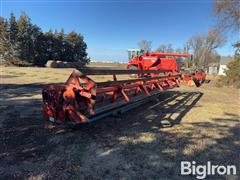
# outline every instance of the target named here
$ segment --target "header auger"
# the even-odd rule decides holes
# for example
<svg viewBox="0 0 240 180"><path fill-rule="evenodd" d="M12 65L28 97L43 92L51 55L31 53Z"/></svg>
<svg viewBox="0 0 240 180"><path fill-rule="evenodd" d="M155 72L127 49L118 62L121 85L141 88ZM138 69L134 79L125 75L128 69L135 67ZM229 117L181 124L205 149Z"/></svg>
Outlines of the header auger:
<svg viewBox="0 0 240 180"><path fill-rule="evenodd" d="M84 68L86 69L74 70L64 85L52 85L44 87L42 92L43 100L43 111L45 119L48 121L54 122L58 124L64 123L77 124L85 123L97 120L108 115L121 113L138 106L157 96L163 90L171 88L178 87L181 79L181 74L177 72L158 70L150 70L146 71L138 70L117 70L93 68ZM95 82L86 75L113 75L113 81L99 82ZM125 80L117 80L117 74L138 74L138 78Z"/></svg>

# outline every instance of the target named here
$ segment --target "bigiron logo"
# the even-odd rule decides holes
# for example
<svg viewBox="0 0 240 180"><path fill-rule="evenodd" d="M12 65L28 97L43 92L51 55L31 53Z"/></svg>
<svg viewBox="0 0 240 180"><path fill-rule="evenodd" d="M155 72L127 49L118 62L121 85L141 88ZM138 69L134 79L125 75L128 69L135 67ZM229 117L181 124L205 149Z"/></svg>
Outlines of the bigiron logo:
<svg viewBox="0 0 240 180"><path fill-rule="evenodd" d="M214 165L209 161L207 161L207 164L203 165L199 165L194 161L191 162L187 161L181 161L181 175L192 175L196 176L197 179L204 179L208 176L213 175L236 175L237 171L236 173L237 170L235 165Z"/></svg>

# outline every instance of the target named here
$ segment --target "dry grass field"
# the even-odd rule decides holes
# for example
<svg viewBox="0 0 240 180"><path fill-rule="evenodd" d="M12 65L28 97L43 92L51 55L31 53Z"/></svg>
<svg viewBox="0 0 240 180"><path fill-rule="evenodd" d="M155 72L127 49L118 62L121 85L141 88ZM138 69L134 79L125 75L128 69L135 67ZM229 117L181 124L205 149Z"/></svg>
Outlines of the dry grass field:
<svg viewBox="0 0 240 180"><path fill-rule="evenodd" d="M215 77L209 84L205 84L198 88L182 86L162 93L157 99L128 112L117 118L109 117L98 122L87 125L76 130L55 128L49 129L44 128L41 113L41 89L44 84L65 82L73 69L24 68L12 67L1 67L0 108L0 179L194 179L194 176L180 176L180 162L184 160L195 161L199 164L205 164L208 160L215 164L233 164L240 168L240 126L239 122L240 118L240 95L239 90L226 87L218 88L214 87ZM211 176L207 179L239 179L239 176ZM106 80L111 77L101 77L94 77L94 80Z"/></svg>

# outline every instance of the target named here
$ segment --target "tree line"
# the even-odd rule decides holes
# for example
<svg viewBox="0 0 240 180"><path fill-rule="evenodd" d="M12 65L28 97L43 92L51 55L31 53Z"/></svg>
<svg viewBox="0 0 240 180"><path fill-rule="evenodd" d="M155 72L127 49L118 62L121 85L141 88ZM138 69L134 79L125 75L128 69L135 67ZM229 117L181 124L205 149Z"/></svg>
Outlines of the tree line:
<svg viewBox="0 0 240 180"><path fill-rule="evenodd" d="M163 44L159 45L159 47L154 50L155 52L172 53L189 53L193 54L193 58L192 59L188 59L185 61L187 66L202 67L206 67L211 63L216 63L220 61L220 56L217 52L216 49L220 47L224 44L226 40L224 35L215 29L209 29L208 33L206 34L197 34L189 38L189 39L182 47L174 48L173 48L172 44ZM151 49L151 41L150 41L143 40L138 43L139 47L140 48L146 51L152 50Z"/></svg>
<svg viewBox="0 0 240 180"><path fill-rule="evenodd" d="M206 34L197 34L192 36L182 47L175 49L172 46L172 44L162 44L154 51L159 52L164 52L169 53L167 52L186 53L193 53L193 60L187 60L186 62L188 66L202 67L206 67L212 63L216 63L220 61L220 56L217 52L216 49L223 46L226 41L226 35L230 30L233 34L235 33L239 34L240 30L240 1L222 0L215 0L214 9L215 16L217 17L217 22L214 27L211 27ZM143 40L138 43L138 47L146 51L150 51L152 46L152 41ZM233 46L236 50L236 55L235 59L239 59L239 55L237 55L237 51L240 51L239 46L240 42L239 41L233 42Z"/></svg>
<svg viewBox="0 0 240 180"><path fill-rule="evenodd" d="M82 35L74 31L65 34L63 28L59 31L55 30L54 33L51 29L47 32L42 32L41 28L35 24L32 23L31 20L26 13L22 13L17 20L12 12L7 20L0 16L0 58L7 64L22 66L44 66L48 60L57 60L69 62L79 62L84 65L90 61L88 57L86 52L87 46Z"/></svg>

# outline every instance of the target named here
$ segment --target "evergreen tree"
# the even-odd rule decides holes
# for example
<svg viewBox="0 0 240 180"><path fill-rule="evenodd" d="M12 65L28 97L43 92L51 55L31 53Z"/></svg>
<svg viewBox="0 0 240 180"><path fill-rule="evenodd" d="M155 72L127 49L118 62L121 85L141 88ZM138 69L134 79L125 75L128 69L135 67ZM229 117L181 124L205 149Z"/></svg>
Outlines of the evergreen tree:
<svg viewBox="0 0 240 180"><path fill-rule="evenodd" d="M34 25L31 27L32 31L32 38L31 38L33 45L33 49L32 47L33 52L31 57L33 60L33 64L39 66L44 66L46 64L47 60L47 50L46 41L43 33L42 33L40 28L35 25Z"/></svg>
<svg viewBox="0 0 240 180"><path fill-rule="evenodd" d="M88 63L89 61L88 57L87 59L87 54L86 52L87 46L85 42L83 41L83 37L82 35L77 33L73 31L69 33L68 33L66 37L66 42L68 43L69 47L68 56L70 57L69 61L76 62L82 62L84 64Z"/></svg>
<svg viewBox="0 0 240 180"><path fill-rule="evenodd" d="M16 19L13 13L10 14L9 23L9 34L11 43L13 44L17 41L17 37L18 29Z"/></svg>
<svg viewBox="0 0 240 180"><path fill-rule="evenodd" d="M32 45L31 41L30 28L31 24L30 19L24 12L20 17L18 21L17 20L18 32L17 37L21 48L19 58L22 60L26 61L30 63L32 62L31 58L31 54L32 50L31 51Z"/></svg>
<svg viewBox="0 0 240 180"><path fill-rule="evenodd" d="M0 58L2 59L10 56L10 48L9 33L7 30L8 22L7 24L7 20L6 22L3 17L0 17Z"/></svg>
<svg viewBox="0 0 240 180"><path fill-rule="evenodd" d="M46 52L46 58L49 60L56 60L54 57L54 52L53 54L54 48L54 35L51 29L46 33L44 34L45 38Z"/></svg>
<svg viewBox="0 0 240 180"><path fill-rule="evenodd" d="M57 29L54 33L51 29L44 34L38 26L31 23L31 19L23 12L17 21L13 13L11 13L9 18L9 22L3 18L0 18L0 57L5 59L8 63L21 66L30 65L44 66L48 60L57 60L73 62L80 62L84 65L89 62L86 51L87 46L83 39L83 36L73 31L65 35L63 28L58 33Z"/></svg>
<svg viewBox="0 0 240 180"><path fill-rule="evenodd" d="M19 57L20 53L20 45L18 41L17 34L18 36L18 29L16 19L13 13L11 13L10 16L8 26L10 45L11 43L10 48L10 49L12 56L13 59Z"/></svg>
<svg viewBox="0 0 240 180"><path fill-rule="evenodd" d="M64 29L61 29L59 33L57 34L57 38L59 42L59 57L61 61L67 61L67 58L65 54L68 52L66 52L67 48L66 50L67 46L67 43L65 39Z"/></svg>
<svg viewBox="0 0 240 180"><path fill-rule="evenodd" d="M53 56L54 60L59 60L63 61L62 56L62 46L63 36L62 38L56 29L53 36Z"/></svg>

